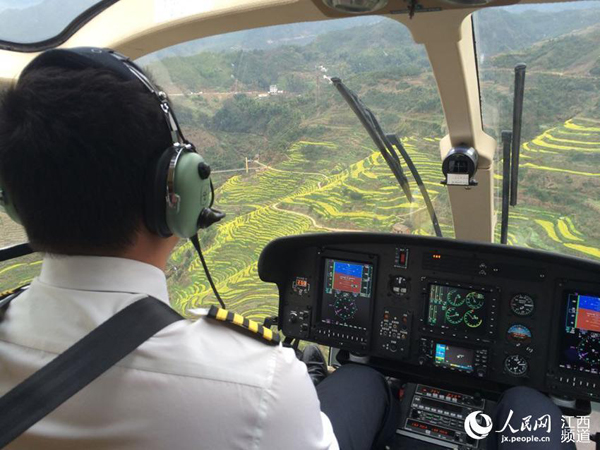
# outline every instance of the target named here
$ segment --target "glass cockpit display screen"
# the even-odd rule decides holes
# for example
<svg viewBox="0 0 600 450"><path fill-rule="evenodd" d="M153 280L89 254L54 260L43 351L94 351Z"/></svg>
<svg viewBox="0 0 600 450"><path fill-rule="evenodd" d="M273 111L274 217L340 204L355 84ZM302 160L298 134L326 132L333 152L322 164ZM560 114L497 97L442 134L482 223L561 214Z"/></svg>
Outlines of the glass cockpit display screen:
<svg viewBox="0 0 600 450"><path fill-rule="evenodd" d="M435 353L434 364L438 366L456 369L469 372L473 372L474 354L473 350L454 346L450 346L445 344L438 343L436 344Z"/></svg>
<svg viewBox="0 0 600 450"><path fill-rule="evenodd" d="M471 289L448 285L430 284L427 311L427 324L432 327L442 328L467 334L476 334L480 335L485 334L486 329L488 294L479 290Z"/></svg>
<svg viewBox="0 0 600 450"><path fill-rule="evenodd" d="M373 265L364 263L344 261L325 258L324 288L321 309L321 320L324 323L365 330L369 327L370 311L373 295Z"/></svg>
<svg viewBox="0 0 600 450"><path fill-rule="evenodd" d="M564 314L564 326L562 335L559 361L560 367L594 374L600 373L600 295L587 295L571 292L566 295Z"/></svg>

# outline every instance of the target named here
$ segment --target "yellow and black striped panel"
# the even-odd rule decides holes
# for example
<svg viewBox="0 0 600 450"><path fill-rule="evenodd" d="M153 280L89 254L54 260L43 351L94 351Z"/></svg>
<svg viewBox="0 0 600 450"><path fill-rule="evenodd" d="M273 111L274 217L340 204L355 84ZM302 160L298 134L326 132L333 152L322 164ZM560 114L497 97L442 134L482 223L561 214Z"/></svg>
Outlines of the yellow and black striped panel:
<svg viewBox="0 0 600 450"><path fill-rule="evenodd" d="M0 292L0 300L1 300L14 294L28 287L28 285L25 285L10 289Z"/></svg>
<svg viewBox="0 0 600 450"><path fill-rule="evenodd" d="M206 316L223 322L230 323L249 331L265 340L267 342L273 345L278 345L281 340L279 333L274 332L270 329L263 326L252 320L246 318L236 313L231 312L213 305Z"/></svg>
<svg viewBox="0 0 600 450"><path fill-rule="evenodd" d="M21 288L15 288L11 289L0 292L0 300L18 291Z"/></svg>
<svg viewBox="0 0 600 450"><path fill-rule="evenodd" d="M7 290L0 292L0 322L2 322L5 316L8 307L11 301L21 293L27 286L27 285L13 289Z"/></svg>

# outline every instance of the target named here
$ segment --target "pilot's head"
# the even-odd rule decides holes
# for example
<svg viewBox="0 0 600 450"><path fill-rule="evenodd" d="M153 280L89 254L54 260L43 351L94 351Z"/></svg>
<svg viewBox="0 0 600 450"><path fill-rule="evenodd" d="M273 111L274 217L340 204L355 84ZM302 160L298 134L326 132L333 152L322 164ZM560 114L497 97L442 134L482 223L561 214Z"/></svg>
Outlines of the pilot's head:
<svg viewBox="0 0 600 450"><path fill-rule="evenodd" d="M56 50L42 54L26 67L16 84L3 93L0 105L0 183L8 212L24 226L32 246L39 251L61 254L120 255L142 240L176 242L168 237L173 233L188 238L207 202L210 170L178 131L178 127L164 111L170 106L150 82L150 86L130 67L140 68L106 50L88 48L73 52ZM180 152L186 156L185 166L193 165L193 177L191 189L200 209L188 212L183 193L164 189L173 176L168 167L181 162ZM178 228L177 215L182 211L194 219L188 219L191 225ZM152 199L148 198L148 190L157 189ZM148 213L155 215L148 220Z"/></svg>

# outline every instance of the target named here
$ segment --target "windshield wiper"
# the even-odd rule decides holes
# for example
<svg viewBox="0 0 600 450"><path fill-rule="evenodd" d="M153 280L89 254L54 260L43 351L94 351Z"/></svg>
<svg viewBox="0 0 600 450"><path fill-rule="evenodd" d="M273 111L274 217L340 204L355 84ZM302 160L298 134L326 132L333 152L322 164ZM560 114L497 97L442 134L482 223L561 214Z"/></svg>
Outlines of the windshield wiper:
<svg viewBox="0 0 600 450"><path fill-rule="evenodd" d="M397 180L409 201L412 203L413 199L408 180L404 174L398 156L391 145L372 112L367 108L353 92L344 85L340 78L334 77L330 80L335 86L357 116L375 144Z"/></svg>
<svg viewBox="0 0 600 450"><path fill-rule="evenodd" d="M442 233L436 213L427 190L417 169L409 155L405 149L397 135L386 135L390 141L400 152L413 176L422 195L428 211L435 233L437 237L443 237Z"/></svg>
<svg viewBox="0 0 600 450"><path fill-rule="evenodd" d="M330 80L335 86L356 115L381 153L386 162L400 185L408 200L412 203L413 199L408 180L404 174L396 148L404 160L417 184L422 195L432 222L436 236L443 237L442 232L432 203L430 197L419 173L408 153L403 146L398 136L394 134L385 134L375 116L370 109L365 106L355 93L350 90L339 78L334 77Z"/></svg>

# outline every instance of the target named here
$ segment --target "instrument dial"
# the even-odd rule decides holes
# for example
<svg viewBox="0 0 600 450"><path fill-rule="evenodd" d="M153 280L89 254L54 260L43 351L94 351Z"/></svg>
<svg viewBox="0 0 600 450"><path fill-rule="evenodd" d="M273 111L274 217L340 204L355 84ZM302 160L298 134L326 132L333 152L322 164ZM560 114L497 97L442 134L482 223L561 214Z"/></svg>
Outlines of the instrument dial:
<svg viewBox="0 0 600 450"><path fill-rule="evenodd" d="M519 377L523 376L527 373L528 369L528 362L523 356L519 355L509 355L504 362L504 367L507 373L508 373L512 376Z"/></svg>
<svg viewBox="0 0 600 450"><path fill-rule="evenodd" d="M357 308L355 300L351 296L343 295L341 296L336 296L336 299L334 303L334 313L343 320L346 321L353 318L356 313L358 308Z"/></svg>
<svg viewBox="0 0 600 450"><path fill-rule="evenodd" d="M596 333L591 333L582 339L577 346L577 350L579 359L586 362L592 366L596 366L600 365L600 335Z"/></svg>
<svg viewBox="0 0 600 450"><path fill-rule="evenodd" d="M458 324L463 320L463 316L462 315L457 309L453 307L449 307L445 313L445 317L447 322L453 325L457 325Z"/></svg>
<svg viewBox="0 0 600 450"><path fill-rule="evenodd" d="M466 303L469 308L473 309L477 309L481 308L484 304L485 300L485 296L482 293L478 292L470 292L466 297Z"/></svg>
<svg viewBox="0 0 600 450"><path fill-rule="evenodd" d="M532 338L532 334L530 330L526 326L519 324L513 324L507 331L506 337L507 341L517 346L527 345L531 342Z"/></svg>
<svg viewBox="0 0 600 450"><path fill-rule="evenodd" d="M532 297L526 294L517 294L512 298L510 302L510 306L511 310L515 315L523 317L531 315L533 313L535 306L534 301Z"/></svg>
<svg viewBox="0 0 600 450"><path fill-rule="evenodd" d="M447 296L447 300L450 305L454 307L459 307L463 305L465 301L465 300L464 296L463 298L460 293L458 293L456 289L453 289L448 292Z"/></svg>
<svg viewBox="0 0 600 450"><path fill-rule="evenodd" d="M464 322L468 327L473 328L477 328L482 325L483 321L482 317L474 310L470 310L465 313L464 318Z"/></svg>

